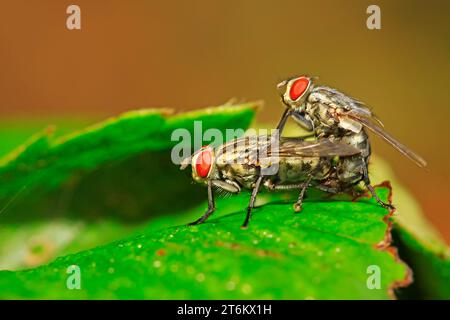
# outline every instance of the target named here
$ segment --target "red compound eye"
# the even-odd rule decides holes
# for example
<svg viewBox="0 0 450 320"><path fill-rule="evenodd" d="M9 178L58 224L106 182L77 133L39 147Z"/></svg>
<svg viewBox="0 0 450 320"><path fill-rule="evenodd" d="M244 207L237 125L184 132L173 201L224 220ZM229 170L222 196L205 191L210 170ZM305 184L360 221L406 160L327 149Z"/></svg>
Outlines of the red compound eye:
<svg viewBox="0 0 450 320"><path fill-rule="evenodd" d="M301 77L294 81L290 88L289 94L290 98L294 101L301 97L304 93L308 87L310 82L308 78L304 77Z"/></svg>
<svg viewBox="0 0 450 320"><path fill-rule="evenodd" d="M196 171L199 177L204 178L208 176L211 167L212 159L211 150L207 149L205 150L200 152L196 160L196 164L195 165Z"/></svg>

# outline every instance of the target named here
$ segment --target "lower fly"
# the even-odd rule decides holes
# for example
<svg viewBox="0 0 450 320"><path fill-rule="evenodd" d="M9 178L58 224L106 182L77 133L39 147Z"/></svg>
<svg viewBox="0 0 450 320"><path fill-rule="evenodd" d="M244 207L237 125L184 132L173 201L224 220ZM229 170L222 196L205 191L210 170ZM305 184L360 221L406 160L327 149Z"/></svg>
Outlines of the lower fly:
<svg viewBox="0 0 450 320"><path fill-rule="evenodd" d="M181 169L186 168L190 163L192 167L192 176L195 181L207 185L208 195L208 210L198 219L189 225L194 225L202 223L208 219L215 210L214 187L236 195L244 188L252 191L249 203L247 207L247 213L242 227L247 228L258 192L262 186L269 190L286 190L295 189L299 190L299 195L294 207L295 211L300 211L306 190L309 186L325 185L333 181L332 173L333 163L338 156L344 158L360 153L358 149L346 144L325 139L313 141L305 141L300 138L284 138L265 136L251 136L233 140L218 147L206 146L195 152L193 156L183 161Z"/></svg>

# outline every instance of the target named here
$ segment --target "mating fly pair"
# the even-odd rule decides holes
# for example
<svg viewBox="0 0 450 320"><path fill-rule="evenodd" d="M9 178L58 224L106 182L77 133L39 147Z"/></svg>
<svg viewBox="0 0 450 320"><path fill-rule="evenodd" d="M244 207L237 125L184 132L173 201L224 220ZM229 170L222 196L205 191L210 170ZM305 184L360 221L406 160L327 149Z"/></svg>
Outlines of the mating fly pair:
<svg viewBox="0 0 450 320"><path fill-rule="evenodd" d="M299 189L299 197L294 206L295 211L300 211L305 192L308 187L314 187L332 193L354 193L355 187L362 181L380 205L389 208L393 207L381 201L370 183L368 172L368 163L371 151L369 139L365 130L369 129L379 135L421 167L426 167L426 162L383 130L381 123L364 104L334 89L323 86L315 86L310 77L303 76L286 80L278 84L282 102L287 107L277 127L277 134L273 136L246 137L233 140L215 149L209 146L201 148L190 158L183 161L182 170L190 163L194 180L207 185L208 191L208 211L192 224L203 223L215 211L214 193L213 188L218 188L231 193L239 193L243 187L252 191L243 228L248 225L257 194L262 186L270 190ZM315 136L316 140L307 142L301 138L285 138L280 135L289 116L293 118L297 123Z"/></svg>

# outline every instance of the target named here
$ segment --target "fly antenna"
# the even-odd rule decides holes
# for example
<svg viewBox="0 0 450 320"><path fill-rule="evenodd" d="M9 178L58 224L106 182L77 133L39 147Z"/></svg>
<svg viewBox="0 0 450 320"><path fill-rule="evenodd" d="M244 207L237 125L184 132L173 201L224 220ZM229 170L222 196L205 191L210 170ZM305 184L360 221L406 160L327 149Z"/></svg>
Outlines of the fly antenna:
<svg viewBox="0 0 450 320"><path fill-rule="evenodd" d="M192 156L190 156L186 158L181 161L180 166L180 170L184 170L185 169L189 166L191 162Z"/></svg>

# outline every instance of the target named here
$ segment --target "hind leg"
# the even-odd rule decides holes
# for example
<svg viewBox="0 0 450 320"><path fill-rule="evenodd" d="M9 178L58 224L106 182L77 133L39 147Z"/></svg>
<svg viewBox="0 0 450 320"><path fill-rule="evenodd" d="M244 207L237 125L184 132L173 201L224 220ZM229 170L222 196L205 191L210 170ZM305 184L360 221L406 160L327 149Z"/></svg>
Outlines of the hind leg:
<svg viewBox="0 0 450 320"><path fill-rule="evenodd" d="M389 209L391 210L396 208L392 205L388 203L383 202L377 195L375 190L371 184L370 181L368 174L367 165L364 167L363 176L363 180L365 184L365 185L370 192L371 194L380 205L387 209Z"/></svg>
<svg viewBox="0 0 450 320"><path fill-rule="evenodd" d="M302 209L302 203L307 189L312 179L312 175L309 175L307 181L304 183L303 184L301 188L297 202L294 205L294 209L296 212L300 212Z"/></svg>

